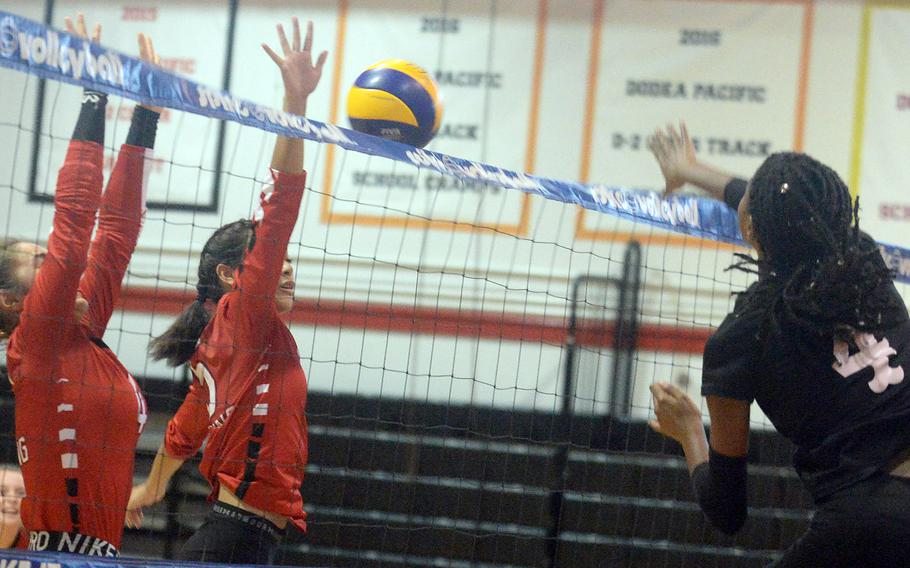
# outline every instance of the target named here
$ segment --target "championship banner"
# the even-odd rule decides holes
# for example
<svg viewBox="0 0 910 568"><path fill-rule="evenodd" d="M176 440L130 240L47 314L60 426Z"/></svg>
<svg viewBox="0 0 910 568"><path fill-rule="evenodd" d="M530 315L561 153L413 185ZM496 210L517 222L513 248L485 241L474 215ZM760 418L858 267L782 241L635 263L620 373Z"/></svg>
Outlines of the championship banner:
<svg viewBox="0 0 910 568"><path fill-rule="evenodd" d="M453 155L467 155L528 172L534 171L533 152L537 136L536 124L547 1L507 0L492 4L485 0L468 0L455 3L441 14L435 4L420 0L398 0L386 4L380 14L371 0L353 0L339 17L339 36L346 38L334 54L340 73L340 86L353 85L359 73L376 62L376 48L421 66L434 79L443 95L443 124L428 147L437 152ZM381 220L354 210L365 204L374 204L384 210L413 212L429 220L423 223L390 212L381 219L384 226L404 225L414 229L428 223L445 229L487 227L507 234L524 235L528 230L529 196L501 190L499 185L458 180L451 177L370 162L366 156L348 156L343 173L330 146L323 186L327 222L376 224ZM346 124L345 107L348 90L342 88L333 93L331 120Z"/></svg>

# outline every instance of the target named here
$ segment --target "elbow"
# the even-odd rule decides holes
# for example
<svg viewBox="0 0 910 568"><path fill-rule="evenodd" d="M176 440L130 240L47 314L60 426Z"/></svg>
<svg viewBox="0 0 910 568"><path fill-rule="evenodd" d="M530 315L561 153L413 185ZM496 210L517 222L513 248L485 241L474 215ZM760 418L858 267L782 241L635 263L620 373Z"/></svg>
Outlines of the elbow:
<svg viewBox="0 0 910 568"><path fill-rule="evenodd" d="M747 505L748 501L746 486L747 480L745 457L731 458L717 454L712 450L710 460L699 465L692 472L693 489L700 507L712 526L727 535L733 535L740 531L745 523L748 514Z"/></svg>
<svg viewBox="0 0 910 568"><path fill-rule="evenodd" d="M744 493L735 493L703 491L699 496L699 504L705 516L713 527L728 536L733 536L741 530L747 518L747 502Z"/></svg>

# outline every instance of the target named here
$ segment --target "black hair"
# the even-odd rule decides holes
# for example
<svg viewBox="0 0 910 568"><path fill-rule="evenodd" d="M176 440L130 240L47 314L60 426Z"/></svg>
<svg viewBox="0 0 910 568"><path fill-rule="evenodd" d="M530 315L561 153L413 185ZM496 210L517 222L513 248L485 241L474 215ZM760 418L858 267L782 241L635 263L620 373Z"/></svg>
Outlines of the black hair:
<svg viewBox="0 0 910 568"><path fill-rule="evenodd" d="M166 360L170 366L176 367L190 360L195 351L198 340L211 318L211 314L205 304L210 300L217 303L225 292L217 273L217 265L224 264L235 268L241 265L247 251L251 250L255 241L254 224L249 220L238 220L218 228L207 241L202 250L198 268L197 297L195 301L186 307L170 327L161 335L152 339L149 348L152 358L156 360Z"/></svg>
<svg viewBox="0 0 910 568"><path fill-rule="evenodd" d="M730 268L759 273L759 281L744 294L742 305L747 308L765 310L763 333L795 328L818 337L834 335L847 338L854 331L874 332L889 328L908 316L903 301L892 284L894 273L886 265L875 242L859 230L859 202L853 200L845 183L832 169L805 154L795 153L777 153L768 157L752 178L747 210L751 217L753 234L761 253L760 259L738 254L741 260Z"/></svg>

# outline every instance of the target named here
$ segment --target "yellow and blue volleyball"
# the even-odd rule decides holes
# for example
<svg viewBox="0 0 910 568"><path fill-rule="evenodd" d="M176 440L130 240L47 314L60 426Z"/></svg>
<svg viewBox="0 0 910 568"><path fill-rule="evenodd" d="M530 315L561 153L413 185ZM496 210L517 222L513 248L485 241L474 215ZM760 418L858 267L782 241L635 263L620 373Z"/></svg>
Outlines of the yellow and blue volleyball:
<svg viewBox="0 0 910 568"><path fill-rule="evenodd" d="M442 111L437 85L423 68L404 60L384 60L371 66L361 73L348 93L347 106L348 117L352 128L358 131L419 147L425 146L435 135L441 123Z"/></svg>

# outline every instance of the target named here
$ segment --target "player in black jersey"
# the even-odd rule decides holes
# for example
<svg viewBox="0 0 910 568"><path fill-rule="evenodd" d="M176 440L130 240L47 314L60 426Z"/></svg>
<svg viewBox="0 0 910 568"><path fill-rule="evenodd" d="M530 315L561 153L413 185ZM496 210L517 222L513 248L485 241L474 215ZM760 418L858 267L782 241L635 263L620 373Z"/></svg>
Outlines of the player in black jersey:
<svg viewBox="0 0 910 568"><path fill-rule="evenodd" d="M706 397L711 421L709 446L699 408L683 391L665 382L651 385L656 417L651 427L682 444L699 504L713 525L729 535L739 531L747 516L746 469L750 403L755 400L778 431L796 445L793 465L818 507L808 531L773 565L779 567L910 566L905 544L910 541L910 382L904 372L910 369L910 323L908 313L874 241L858 229L858 206L837 173L803 153L779 153L769 156L748 182L699 162L684 126L656 132L649 142L671 192L690 182L739 211L742 234L755 250L755 257L739 255L734 268L756 273L758 279L737 298L733 309L706 344L703 363L702 395Z"/></svg>

